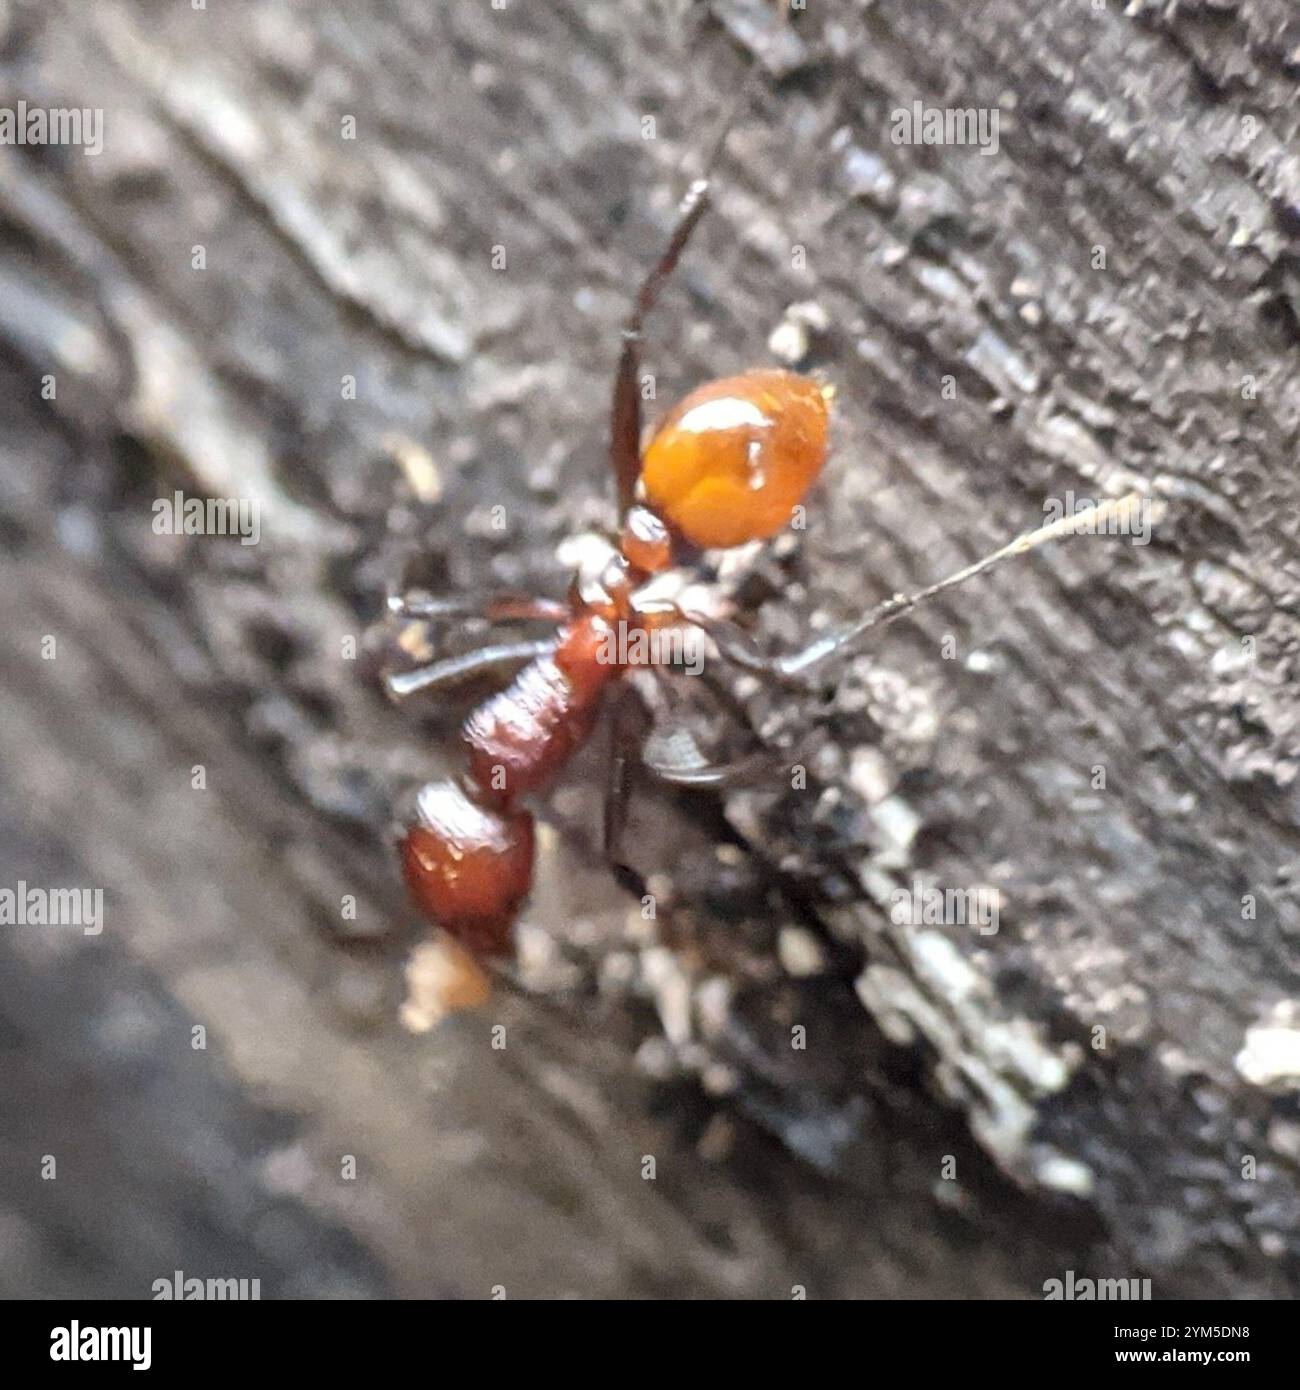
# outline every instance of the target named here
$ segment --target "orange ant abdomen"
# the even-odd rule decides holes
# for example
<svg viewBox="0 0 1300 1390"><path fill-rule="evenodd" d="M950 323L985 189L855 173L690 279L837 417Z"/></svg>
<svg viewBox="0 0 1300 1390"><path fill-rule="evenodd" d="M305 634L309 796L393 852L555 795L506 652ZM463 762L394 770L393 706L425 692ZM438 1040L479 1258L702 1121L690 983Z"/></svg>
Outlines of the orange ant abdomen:
<svg viewBox="0 0 1300 1390"><path fill-rule="evenodd" d="M790 523L793 511L819 474L826 457L830 391L812 379L782 370L758 369L703 385L684 398L663 422L643 454L639 487L647 505L668 521L678 533L697 546L724 548L770 537Z"/></svg>
<svg viewBox="0 0 1300 1390"><path fill-rule="evenodd" d="M1039 528L911 595L894 594L852 622L781 656L766 656L733 624L700 616L641 591L648 579L672 567L681 540L700 548L728 548L771 537L790 524L826 460L832 390L813 379L778 369L757 369L702 385L677 404L642 450L640 349L643 321L709 203L708 182L692 184L663 254L642 283L624 326L610 418L610 465L621 523L617 551L598 577L576 577L566 604L505 594L486 600L481 615L495 622L544 620L561 626L553 641L496 645L389 677L389 689L398 696L447 684L507 662L526 662L511 685L471 714L462 729L469 762L461 781L427 785L420 794L420 815L400 846L406 878L425 916L479 955L508 954L517 911L531 884L534 822L516 801L541 789L591 734L604 693L635 659L612 638L684 625L705 632L720 660L784 685L798 683L867 634L1001 562L1074 530L1072 517ZM608 765L603 844L606 859L623 876L633 872L616 856L625 819L630 767L637 754L635 721L615 718ZM679 773L661 763L655 773L677 785L724 786L731 770L725 765ZM397 610L437 617L458 609L427 597ZM1098 509L1115 518L1139 501L1133 494Z"/></svg>
<svg viewBox="0 0 1300 1390"><path fill-rule="evenodd" d="M400 848L407 882L425 915L480 956L509 953L514 917L530 885L533 855L532 818L514 807L518 798L541 790L590 735L605 688L622 674L609 641L612 622L640 623L631 596L636 576L654 573L672 562L672 532L701 547L727 547L772 535L785 524L821 469L826 454L829 393L813 380L779 370L757 370L704 385L686 397L667 418L643 454L641 478L642 503L628 509L620 542L626 570L601 598L577 602L552 651L528 662L508 687L472 711L462 729L469 761L463 783L429 784L420 794L420 817L407 831Z"/></svg>

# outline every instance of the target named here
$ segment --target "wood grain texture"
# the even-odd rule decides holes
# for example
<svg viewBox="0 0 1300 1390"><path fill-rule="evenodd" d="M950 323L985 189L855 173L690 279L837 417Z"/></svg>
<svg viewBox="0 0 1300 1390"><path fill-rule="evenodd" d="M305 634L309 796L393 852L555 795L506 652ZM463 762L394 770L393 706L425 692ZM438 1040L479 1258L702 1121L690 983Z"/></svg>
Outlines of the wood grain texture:
<svg viewBox="0 0 1300 1390"><path fill-rule="evenodd" d="M783 35L760 4L312 2L0 4L0 102L104 108L105 150L0 146L0 631L7 704L0 725L0 881L103 886L109 907L101 937L4 927L0 976L0 1278L7 1293L141 1296L170 1272L261 1277L265 1295L642 1296L1037 1296L1050 1276L1151 1277L1157 1296L1294 1296L1300 1289L1300 1077L1263 1082L1242 1052L1282 1048L1300 1024L1296 693L1300 386L1300 21L1286 0L1092 6L1087 0L813 3ZM660 406L701 380L764 362L789 305L820 308L803 363L836 383L835 451L804 534L723 577L745 622L775 651L901 588L919 587L1041 520L1045 501L1141 486L1160 516L1149 545L1082 537L1019 562L892 629L808 700L738 686L755 735L807 769L808 789L748 788L719 799L643 791L628 842L671 906L678 951L666 951L598 861L596 747L550 798L520 977L484 1014L414 1036L398 1020L416 924L400 890L387 832L405 790L444 765L459 710L389 708L374 681L373 630L386 588L404 576L447 590L506 586L562 594L569 536L610 522L603 450L618 321L755 50L764 69L725 144L709 217L647 334ZM998 934L892 922L889 893L915 879L1000 892ZM151 504L175 491L258 501L259 544L154 535ZM998 110L999 151L892 143L891 113L914 102Z"/></svg>

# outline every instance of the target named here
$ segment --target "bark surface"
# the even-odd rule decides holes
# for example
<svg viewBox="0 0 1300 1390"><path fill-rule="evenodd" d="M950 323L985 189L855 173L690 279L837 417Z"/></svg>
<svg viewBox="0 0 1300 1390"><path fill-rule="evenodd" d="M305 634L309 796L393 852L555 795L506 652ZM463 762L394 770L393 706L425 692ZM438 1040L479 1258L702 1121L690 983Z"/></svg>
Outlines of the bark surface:
<svg viewBox="0 0 1300 1390"><path fill-rule="evenodd" d="M272 1294L512 1295L1036 1296L1053 1276L1151 1277L1157 1297L1300 1293L1300 913L1297 854L1300 339L1300 19L1289 0L812 3L784 33L761 4L485 4L10 0L0 5L0 106L103 108L104 149L0 145L1 883L104 888L104 932L9 926L0 931L0 1277L7 1293L142 1297L171 1274L258 1277ZM599 738L547 799L519 974L484 1013L412 1032L420 934L387 839L401 797L452 754L459 704L392 709L377 689L374 627L389 585L563 592L573 564L565 539L611 522L604 439L619 321L754 53L761 66L718 161L715 203L647 335L657 412L699 381L778 359L836 383L835 451L802 532L721 575L741 620L773 651L941 575L1043 519L1044 503L1141 488L1154 506L1150 544L1103 536L1060 543L891 628L808 699L739 685L753 735L807 773L715 797L641 788L627 843L669 910L675 949L599 863ZM259 543L154 533L154 502L174 495L256 500ZM998 893L998 932L894 921L893 894L915 884ZM997 151L894 142L895 112L913 106L997 111Z"/></svg>

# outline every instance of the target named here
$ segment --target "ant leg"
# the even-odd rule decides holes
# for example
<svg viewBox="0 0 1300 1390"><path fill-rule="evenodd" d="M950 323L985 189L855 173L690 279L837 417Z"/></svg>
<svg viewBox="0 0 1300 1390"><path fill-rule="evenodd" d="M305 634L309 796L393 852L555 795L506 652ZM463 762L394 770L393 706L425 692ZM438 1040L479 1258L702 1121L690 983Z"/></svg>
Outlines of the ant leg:
<svg viewBox="0 0 1300 1390"><path fill-rule="evenodd" d="M611 414L610 461L616 487L620 521L632 504L640 469L641 422L640 348L644 318L652 308L662 287L674 270L695 228L709 205L709 181L704 177L692 183L680 207L677 220L664 252L642 282L622 331L622 344L615 380Z"/></svg>
<svg viewBox="0 0 1300 1390"><path fill-rule="evenodd" d="M748 786L755 787L771 780L774 773L782 771L783 765L779 755L770 750L764 749L732 762L685 766L653 761L643 755L642 760L647 769L660 780L674 786L696 789L719 790Z"/></svg>
<svg viewBox="0 0 1300 1390"><path fill-rule="evenodd" d="M780 775L786 766L784 751L762 747L740 757L725 762L681 761L656 756L643 744L639 754L642 765L660 780L671 785L690 788L719 790L742 786L758 786ZM743 727L749 727L745 710L726 685L712 678L707 671L701 674L705 684L733 720ZM655 674L662 676L662 667Z"/></svg>
<svg viewBox="0 0 1300 1390"><path fill-rule="evenodd" d="M727 622L683 613L683 618L705 630L723 656L748 671L784 684L801 686L808 676L871 630L892 623L920 605L1009 559L1026 553L1051 540L1081 532L1106 532L1113 520L1121 527L1131 521L1143 499L1136 491L1060 519L1021 536L949 576L910 595L895 594L855 621L820 637L796 652L774 657L764 655L741 629Z"/></svg>
<svg viewBox="0 0 1300 1390"><path fill-rule="evenodd" d="M611 717L603 817L602 845L604 858L616 879L625 890L640 897L644 892L644 879L625 862L622 857L622 842L626 824L632 771L640 756L640 741L643 730L644 714L637 692L628 683L620 683L614 693L615 702Z"/></svg>
<svg viewBox="0 0 1300 1390"><path fill-rule="evenodd" d="M654 902L646 877L625 861L622 855L622 841L626 823L632 771L641 758L641 739L646 721L646 713L637 689L623 681L614 692L615 705L612 712L603 823L603 856L615 880L624 891L644 904L648 900ZM655 904L659 941L671 949L677 949L684 944L670 914L661 905Z"/></svg>
<svg viewBox="0 0 1300 1390"><path fill-rule="evenodd" d="M560 601L507 592L502 593L434 596L418 589L399 595L391 595L386 602L391 616L415 619L451 617L478 617L490 622L527 621L565 622L571 615L568 605Z"/></svg>
<svg viewBox="0 0 1300 1390"><path fill-rule="evenodd" d="M798 673L786 669L789 657L775 657L765 654L749 634L736 624L727 620L684 613L682 617L705 633L714 644L721 656L747 672L778 685L793 689L803 689L807 686Z"/></svg>
<svg viewBox="0 0 1300 1390"><path fill-rule="evenodd" d="M746 671L793 689L804 689L806 683L782 669L783 658L766 655L749 634L737 624L725 619L689 612L672 601L656 601L634 606L643 619L661 620L670 616L675 623L697 628L711 640L721 656ZM722 687L713 686L715 694L724 695Z"/></svg>
<svg viewBox="0 0 1300 1390"><path fill-rule="evenodd" d="M533 660L551 653L555 645L553 640L493 645L407 671L392 673L385 676L385 688L392 699L399 700L417 692L455 685L477 676L509 666L522 666Z"/></svg>

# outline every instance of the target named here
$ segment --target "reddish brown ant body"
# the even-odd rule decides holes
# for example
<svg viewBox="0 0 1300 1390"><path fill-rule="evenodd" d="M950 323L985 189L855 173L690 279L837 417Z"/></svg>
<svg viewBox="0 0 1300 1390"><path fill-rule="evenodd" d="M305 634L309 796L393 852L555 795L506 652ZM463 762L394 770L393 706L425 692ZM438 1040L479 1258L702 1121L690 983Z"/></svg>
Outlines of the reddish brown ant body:
<svg viewBox="0 0 1300 1390"><path fill-rule="evenodd" d="M469 715L462 730L469 761L460 779L425 785L417 796L418 818L402 838L401 853L406 880L425 915L480 956L508 953L513 920L532 879L533 821L517 800L541 789L591 732L604 692L628 668L611 658L615 628L650 630L691 619L676 609L638 604L638 588L673 563L677 542L724 548L771 536L787 522L826 459L829 392L805 377L782 371L757 370L706 385L687 397L663 424L642 456L638 364L642 322L708 204L708 183L700 180L690 190L667 249L642 287L625 329L612 410L611 457L622 519L617 552L595 589L572 592L568 606L506 596L483 605L488 617L552 619L562 624L554 641L537 648L489 648L462 659L389 678L389 688L396 696L442 684L494 663L531 656L512 684ZM412 617L446 612L445 604L403 601L395 609ZM607 848L612 850L621 809L607 811Z"/></svg>
<svg viewBox="0 0 1300 1390"><path fill-rule="evenodd" d="M831 390L791 372L760 369L702 386L676 406L642 452L639 379L642 323L710 201L707 180L692 184L666 249L640 288L623 334L612 405L610 457L621 521L617 551L596 586L574 586L566 603L504 595L475 604L429 598L393 600L393 612L416 618L475 612L494 621L542 620L559 626L550 641L492 646L387 678L394 697L441 686L509 664L523 664L512 684L470 714L462 729L468 764L458 779L426 784L417 795L418 815L402 837L400 852L407 884L425 916L480 957L507 955L511 948L513 923L533 877L533 820L519 800L541 789L591 733L603 698L628 669L610 656L615 627L644 631L687 625L704 630L722 657L776 681L797 681L870 629L1004 559L1077 528L1072 518L1041 528L911 597L896 595L851 624L784 658L762 657L738 629L638 597L644 582L672 565L681 545L724 548L770 537L786 525L825 463ZM630 757L626 720L616 728L605 809L604 853L618 867ZM729 781L729 768L679 776L657 769L671 781L719 786ZM1110 513L1135 501L1129 496L1099 509Z"/></svg>

